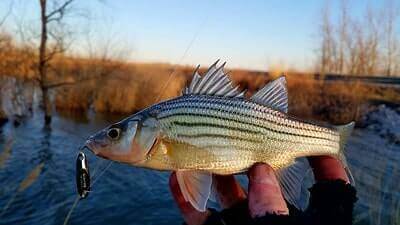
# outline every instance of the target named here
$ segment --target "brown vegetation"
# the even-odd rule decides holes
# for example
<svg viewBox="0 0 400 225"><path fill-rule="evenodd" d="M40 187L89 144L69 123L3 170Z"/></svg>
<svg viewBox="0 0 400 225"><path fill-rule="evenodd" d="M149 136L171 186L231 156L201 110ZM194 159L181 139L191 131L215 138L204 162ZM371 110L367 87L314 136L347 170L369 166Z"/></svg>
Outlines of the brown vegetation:
<svg viewBox="0 0 400 225"><path fill-rule="evenodd" d="M140 110L163 99L167 99L179 95L185 83L189 82L194 68L177 66L170 82L165 87L165 83L175 66L163 64L126 64L119 74L112 77L68 87L57 89L55 103L58 110L87 110L91 105L96 112L107 112L129 114ZM289 110L290 114L306 119L327 121L338 124L360 119L370 101L400 102L400 92L393 88L381 88L358 82L347 82L343 81L329 82L314 79L311 74L287 73L289 96ZM249 96L267 83L270 79L269 75L265 72L238 70L233 70L229 72L231 78L242 88L248 90L247 95ZM157 98L161 92L161 99ZM199 71L204 72L205 68Z"/></svg>
<svg viewBox="0 0 400 225"><path fill-rule="evenodd" d="M82 82L73 86L66 86L57 89L55 95L55 105L58 110L75 110L86 111L90 106L97 112L106 112L128 114L142 109L158 101L159 94L163 98L170 98L178 95L186 80L182 70L176 71L168 85L164 87L173 68L171 65L154 64L131 64L122 66L113 76L109 76L95 80L91 80L87 82Z"/></svg>
<svg viewBox="0 0 400 225"><path fill-rule="evenodd" d="M96 57L90 58L71 57L64 54L59 54L52 59L52 65L47 74L47 86L51 88L55 107L59 111L77 111L84 112L91 108L97 112L106 112L124 114L129 114L140 110L163 99L178 96L184 86L190 79L194 68L164 64L129 63L104 57L100 58ZM356 82L325 82L314 79L312 74L303 74L292 72L287 72L290 106L290 113L301 118L329 121L335 123L341 123L359 119L365 110L365 104L372 100L395 102L400 102L399 92L393 88L380 88ZM35 80L36 67L34 57L36 52L25 46L16 45L11 37L4 33L0 42L0 64L1 76L10 75L25 80ZM230 76L241 88L248 90L248 97L278 74L277 73L269 74L265 72L235 69L228 71ZM203 72L208 68L201 68L199 72Z"/></svg>

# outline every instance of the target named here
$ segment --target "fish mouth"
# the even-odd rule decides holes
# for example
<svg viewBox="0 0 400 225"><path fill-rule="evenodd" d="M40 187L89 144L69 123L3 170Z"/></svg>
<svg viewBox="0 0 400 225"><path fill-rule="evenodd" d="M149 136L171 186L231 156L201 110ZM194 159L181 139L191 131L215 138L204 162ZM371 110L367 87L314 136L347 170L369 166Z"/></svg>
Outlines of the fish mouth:
<svg viewBox="0 0 400 225"><path fill-rule="evenodd" d="M89 138L80 149L82 151L86 149L87 150L88 150L96 155L98 155L99 152L95 145L96 145L93 139Z"/></svg>

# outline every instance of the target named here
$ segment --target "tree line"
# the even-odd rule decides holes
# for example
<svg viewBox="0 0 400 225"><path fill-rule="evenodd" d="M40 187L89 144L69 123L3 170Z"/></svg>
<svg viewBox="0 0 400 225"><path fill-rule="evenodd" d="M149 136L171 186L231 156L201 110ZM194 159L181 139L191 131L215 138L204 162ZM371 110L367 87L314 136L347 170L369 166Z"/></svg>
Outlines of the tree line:
<svg viewBox="0 0 400 225"><path fill-rule="evenodd" d="M0 74L33 80L41 90L41 100L40 105L44 113L44 122L47 126L51 123L52 111L52 104L50 98L50 91L57 88L73 85L95 80L99 80L105 77L113 75L122 66L125 56L129 53L129 49L122 49L117 46L113 46L112 37L102 44L93 45L89 31L85 38L88 41L85 56L73 56L69 51L73 43L74 29L68 22L67 18L79 16L84 20L89 19L82 15L87 12L80 12L79 3L75 0L38 0L40 24L39 27L32 29L33 24L26 24L22 21L17 21L16 32L12 35L2 29L5 22L10 16L14 2L12 1L6 14L0 17ZM77 64L66 69L66 64L71 62ZM15 36L19 36L18 42Z"/></svg>
<svg viewBox="0 0 400 225"><path fill-rule="evenodd" d="M329 73L359 75L378 75L391 76L400 75L400 5L395 0L385 0L382 8L375 8L367 7L360 19L354 15L350 9L349 4L352 2L343 0L340 4L339 14L335 18L329 5L327 5L321 10L322 14L320 25L318 29L319 44L317 48L317 57L316 70L323 74Z"/></svg>

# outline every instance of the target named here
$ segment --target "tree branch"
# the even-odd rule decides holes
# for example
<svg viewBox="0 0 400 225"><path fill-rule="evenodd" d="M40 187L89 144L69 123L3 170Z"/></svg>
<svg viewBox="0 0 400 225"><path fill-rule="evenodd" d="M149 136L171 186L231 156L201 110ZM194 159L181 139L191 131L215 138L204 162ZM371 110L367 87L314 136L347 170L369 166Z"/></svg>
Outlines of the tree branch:
<svg viewBox="0 0 400 225"><path fill-rule="evenodd" d="M112 73L110 72L111 73L100 72L102 73L92 76L78 79L74 81L66 81L58 82L46 85L47 88L49 89L56 88L60 87L67 86L75 85L79 83L91 81L96 79L100 79L106 77L107 77ZM117 76L113 79L126 80L126 77L119 77Z"/></svg>
<svg viewBox="0 0 400 225"><path fill-rule="evenodd" d="M47 22L55 21L56 20L60 20L64 15L66 8L75 0L69 0L65 2L61 5L61 6L53 10L53 11L46 15ZM57 14L59 14L59 16L55 18L51 18Z"/></svg>
<svg viewBox="0 0 400 225"><path fill-rule="evenodd" d="M46 85L47 88L49 89L56 88L64 86L76 85L77 83L86 82L93 80L98 77L91 77L89 78L84 78L74 81L67 81L55 83Z"/></svg>
<svg viewBox="0 0 400 225"><path fill-rule="evenodd" d="M8 10L4 16L0 21L0 27L4 24L7 18L8 18L12 11L13 6L13 2L12 2L9 7Z"/></svg>

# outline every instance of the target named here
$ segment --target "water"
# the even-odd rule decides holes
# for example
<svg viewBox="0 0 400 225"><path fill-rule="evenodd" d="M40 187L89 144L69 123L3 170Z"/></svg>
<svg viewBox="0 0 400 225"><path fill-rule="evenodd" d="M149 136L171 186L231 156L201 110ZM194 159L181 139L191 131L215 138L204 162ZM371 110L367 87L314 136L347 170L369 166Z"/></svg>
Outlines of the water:
<svg viewBox="0 0 400 225"><path fill-rule="evenodd" d="M78 146L82 144L85 137L116 119L107 120L101 117L91 116L91 118L57 116L53 118L52 129L43 129L39 118L34 118L26 121L18 127L13 127L11 122L0 128L0 189L0 211L15 194L15 198L0 219L0 224L62 224L77 195L75 188L75 161L78 150ZM399 128L393 121L400 121L400 113L392 109L383 107L368 118L369 124L365 128L356 130L348 145L349 161L358 185L359 200L356 207L356 224L392 224L399 223L400 195L400 188L397 183L400 178L400 149L395 139ZM169 173L136 168L118 163L114 163L95 184L87 199L79 201L69 220L69 224L180 224L182 220L169 192L168 185ZM20 192L16 192L19 184L31 171L43 162L40 174L29 187ZM96 158L91 154L87 154L92 174L101 171L94 168L104 168L108 165L107 161ZM11 150L6 151L9 137L13 139Z"/></svg>
<svg viewBox="0 0 400 225"><path fill-rule="evenodd" d="M62 224L76 196L75 181L75 161L79 146L87 135L99 129L108 123L103 120L99 120L84 122L71 120L55 116L51 130L43 130L38 120L30 120L14 129L8 124L4 127L0 138L2 150L7 137L14 136L14 141L11 154L0 172L1 185L0 190L0 206L4 206L26 175L38 164L45 163L41 174L31 186L16 196L15 200L0 219L0 224ZM179 221L180 217L168 191L168 173L157 172L114 163L95 184L92 192L87 199L80 201L71 216L69 224L170 224L174 221ZM96 158L88 153L88 160L93 173L98 173L94 169L98 166L104 168L108 163L104 160Z"/></svg>

